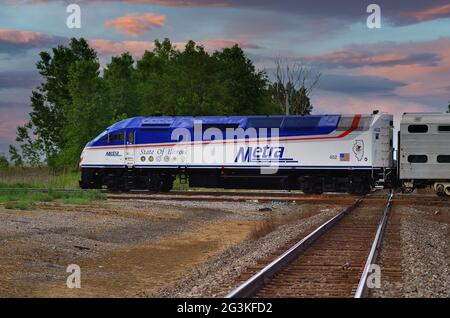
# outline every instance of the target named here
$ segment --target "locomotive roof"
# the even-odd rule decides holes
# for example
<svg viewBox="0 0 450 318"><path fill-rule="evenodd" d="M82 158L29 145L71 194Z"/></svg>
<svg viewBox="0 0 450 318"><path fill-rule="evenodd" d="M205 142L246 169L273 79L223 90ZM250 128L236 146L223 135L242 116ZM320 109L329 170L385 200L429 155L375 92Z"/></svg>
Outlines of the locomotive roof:
<svg viewBox="0 0 450 318"><path fill-rule="evenodd" d="M328 125L332 123L337 124L340 118L347 117L353 117L356 115L344 114L322 114L320 115L292 115L248 116L165 116L143 117L136 117L123 120L109 127L108 130L112 130L128 128L169 127L192 127L194 120L198 120L202 122L202 124L219 125L229 125L242 126L246 124L248 120L257 119L268 120L297 119L301 120L307 125L309 123L317 126ZM372 113L365 115L361 115L364 117L373 117Z"/></svg>

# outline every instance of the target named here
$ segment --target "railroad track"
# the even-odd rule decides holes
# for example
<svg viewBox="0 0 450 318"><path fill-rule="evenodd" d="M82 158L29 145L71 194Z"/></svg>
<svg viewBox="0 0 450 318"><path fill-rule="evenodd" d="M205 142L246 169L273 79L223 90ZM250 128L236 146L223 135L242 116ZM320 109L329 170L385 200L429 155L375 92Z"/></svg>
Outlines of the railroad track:
<svg viewBox="0 0 450 318"><path fill-rule="evenodd" d="M144 194L135 191L126 193L107 193L109 199L116 200L148 200L155 201L162 200L183 201L238 202L246 202L246 201L263 203L282 202L300 204L342 204L346 205L355 201L356 196L343 193L331 193L319 195L314 195L304 194L300 192L291 193L269 192L254 193L240 192L215 192L193 191L181 191L165 193L152 193L148 192ZM413 205L418 206L422 205L445 206L450 206L450 199L433 196L426 197L422 196L411 196L409 197L403 196L394 198L396 205ZM372 192L365 200L375 203L385 203L385 197L381 194L384 191Z"/></svg>
<svg viewBox="0 0 450 318"><path fill-rule="evenodd" d="M293 191L284 190L276 191L267 191L263 190L255 191L236 191L232 190L228 191L224 190L220 191L186 190L175 190L168 192L156 192L145 190L131 190L126 192L114 191L110 191L105 189L101 189L100 192L112 195L123 196L141 195L152 196L156 195L159 196L175 196L179 195L186 196L239 196L254 197L265 196L288 197L293 197L304 196L303 192L295 190ZM41 192L57 191L60 192L81 192L92 191L94 190L78 189L50 188L0 188L0 191L18 191ZM344 195L341 193L328 193L320 195L306 195L306 196L320 198L318 197L331 198Z"/></svg>
<svg viewBox="0 0 450 318"><path fill-rule="evenodd" d="M299 191L253 191L217 191L187 190L173 191L165 193L138 190L134 190L127 192L113 192L103 189L99 191L105 193L109 199L116 200L175 200L198 201L225 201L234 202L257 201L263 203L276 201L296 203L317 204L349 204L354 201L355 196L344 193L328 193L317 195L304 194ZM445 197L441 198L434 195L408 195L398 194L394 200L397 205L423 205L446 206L450 206L450 199ZM76 192L91 191L93 190L73 189L21 188L0 188L0 192L7 191L47 192L51 190L57 192ZM378 190L378 195L372 195L365 200L384 202L384 198Z"/></svg>
<svg viewBox="0 0 450 318"><path fill-rule="evenodd" d="M384 202L367 200L370 198L360 198L331 219L323 224L306 237L301 240L226 296L229 298L273 297L365 297L368 292L366 285L367 278L369 274L370 265L374 263L380 246L392 203L393 193Z"/></svg>

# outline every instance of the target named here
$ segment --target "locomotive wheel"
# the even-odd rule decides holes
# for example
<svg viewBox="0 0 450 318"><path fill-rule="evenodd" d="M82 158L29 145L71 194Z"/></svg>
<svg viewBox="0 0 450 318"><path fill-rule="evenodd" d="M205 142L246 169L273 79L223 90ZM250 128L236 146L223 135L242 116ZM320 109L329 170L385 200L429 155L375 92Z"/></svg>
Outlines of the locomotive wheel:
<svg viewBox="0 0 450 318"><path fill-rule="evenodd" d="M173 186L173 179L170 175L169 177L164 177L162 183L160 187L160 191L165 192L170 192L172 190Z"/></svg>
<svg viewBox="0 0 450 318"><path fill-rule="evenodd" d="M408 187L402 187L401 190L401 192L405 194L409 194L413 192L414 190L414 188Z"/></svg>
<svg viewBox="0 0 450 318"><path fill-rule="evenodd" d="M314 194L313 187L312 183L308 182L304 182L303 185L302 189L301 189L304 194Z"/></svg>
<svg viewBox="0 0 450 318"><path fill-rule="evenodd" d="M366 182L355 182L357 183L353 183L350 188L349 191L350 194L361 195L365 195L369 193L371 189L370 184Z"/></svg>
<svg viewBox="0 0 450 318"><path fill-rule="evenodd" d="M315 184L313 187L313 194L317 194L318 195L323 194L323 188L321 184Z"/></svg>
<svg viewBox="0 0 450 318"><path fill-rule="evenodd" d="M151 174L153 175L149 175L148 180L148 190L157 192L161 191L162 185L162 180L161 176L156 174Z"/></svg>

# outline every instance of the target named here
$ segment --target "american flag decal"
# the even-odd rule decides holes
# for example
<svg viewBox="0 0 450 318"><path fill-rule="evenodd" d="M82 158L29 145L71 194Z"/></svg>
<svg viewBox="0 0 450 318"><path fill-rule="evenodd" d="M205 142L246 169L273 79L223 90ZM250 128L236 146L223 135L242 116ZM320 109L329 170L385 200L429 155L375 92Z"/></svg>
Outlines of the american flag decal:
<svg viewBox="0 0 450 318"><path fill-rule="evenodd" d="M348 153L341 153L340 156L340 161L342 162L346 162L350 161L350 154Z"/></svg>

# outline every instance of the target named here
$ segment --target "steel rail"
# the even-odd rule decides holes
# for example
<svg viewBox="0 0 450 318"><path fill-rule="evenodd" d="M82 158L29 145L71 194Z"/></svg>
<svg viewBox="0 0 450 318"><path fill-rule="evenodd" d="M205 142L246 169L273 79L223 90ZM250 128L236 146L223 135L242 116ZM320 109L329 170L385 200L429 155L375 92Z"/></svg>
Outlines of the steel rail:
<svg viewBox="0 0 450 318"><path fill-rule="evenodd" d="M147 190L131 190L127 192L116 191L112 191L105 189L87 189L65 188L0 188L0 191L18 191L41 192L55 191L68 192L74 192L97 191L113 195L154 195L167 196L174 195L197 196L205 195L210 196L247 196L249 197L266 195L284 197L290 197L305 196L305 194L299 191L290 191L286 190L276 191L247 191L249 192L241 191L212 191L190 190L176 190L168 192L155 192ZM310 197L321 198L325 197L330 198L349 194L343 193L328 193L320 195L306 195Z"/></svg>
<svg viewBox="0 0 450 318"><path fill-rule="evenodd" d="M385 208L381 219L379 224L371 247L370 252L367 258L366 263L359 282L354 298L360 298L367 297L368 291L367 280L371 270L371 265L374 264L380 249L381 244L383 235L386 227L390 209L391 209L394 195L392 191L389 196L388 201Z"/></svg>
<svg viewBox="0 0 450 318"><path fill-rule="evenodd" d="M324 223L311 233L293 246L280 256L265 267L260 271L227 295L226 298L246 298L250 297L275 275L282 270L294 260L301 256L305 250L321 236L340 221L344 216L352 211L359 206L362 201L360 197L357 201L347 207L333 218Z"/></svg>

